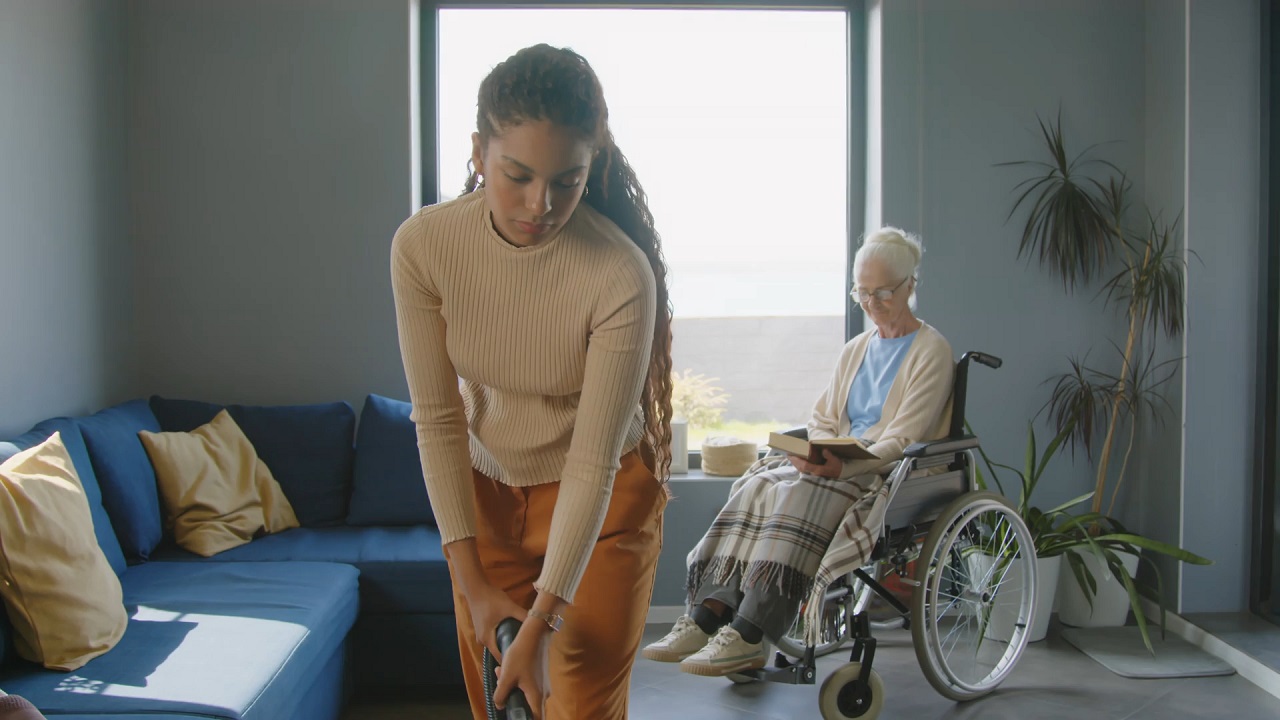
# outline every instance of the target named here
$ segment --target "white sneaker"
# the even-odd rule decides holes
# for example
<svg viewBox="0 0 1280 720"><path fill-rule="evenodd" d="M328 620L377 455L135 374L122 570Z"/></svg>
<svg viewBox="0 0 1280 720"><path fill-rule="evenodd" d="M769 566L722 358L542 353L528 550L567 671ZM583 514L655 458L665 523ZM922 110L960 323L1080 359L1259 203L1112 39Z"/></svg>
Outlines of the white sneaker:
<svg viewBox="0 0 1280 720"><path fill-rule="evenodd" d="M645 647L642 652L642 657L659 662L679 662L704 647L711 638L687 615L683 615L676 622L672 630L661 639Z"/></svg>
<svg viewBox="0 0 1280 720"><path fill-rule="evenodd" d="M736 629L726 625L700 650L684 659L680 666L681 671L692 674L704 676L723 676L738 672L763 668L766 663L766 653L763 643L747 643Z"/></svg>

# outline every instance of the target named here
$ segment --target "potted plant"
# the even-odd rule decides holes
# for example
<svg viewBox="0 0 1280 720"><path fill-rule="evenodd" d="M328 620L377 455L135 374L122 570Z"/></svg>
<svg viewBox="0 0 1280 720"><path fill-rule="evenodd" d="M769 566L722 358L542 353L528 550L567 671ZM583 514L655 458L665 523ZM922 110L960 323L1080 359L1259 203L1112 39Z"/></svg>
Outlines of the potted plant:
<svg viewBox="0 0 1280 720"><path fill-rule="evenodd" d="M729 395L714 384L718 379L696 374L690 368L680 372L672 372L672 458L671 473L688 472L689 427L706 428L720 424Z"/></svg>
<svg viewBox="0 0 1280 720"><path fill-rule="evenodd" d="M1044 510L1032 504L1032 497L1047 466L1069 434L1070 427L1059 433L1044 450L1042 454L1037 455L1036 435L1032 423L1028 423L1028 437L1024 468L1020 470L1006 464L994 462L980 446L979 452L987 469L985 476L981 468L975 467L975 482L980 489L988 489L987 475L1002 495L1007 495L996 468L1002 468L1016 475L1019 481L1019 492L1016 510L1030 531L1037 559L1037 577L1036 606L1033 625L1028 631L1028 642L1040 641L1045 637L1055 597L1063 554L1087 544L1078 531L1081 526L1081 519L1072 513L1072 509L1089 500L1093 493L1088 493L1048 510Z"/></svg>
<svg viewBox="0 0 1280 720"><path fill-rule="evenodd" d="M1091 512L1077 513L1073 510L1094 497L1092 491L1047 510L1032 505L1032 497L1048 465L1074 430L1072 425L1062 429L1039 456L1033 424L1029 423L1025 464L1022 470L991 460L984 450L979 451L992 481L1002 494L1006 494L996 468L1002 468L1017 475L1020 487L1016 509L1031 533L1037 557L1037 592L1034 624L1029 630L1029 642L1035 642L1045 637L1061 570L1062 557L1066 557L1076 582L1068 587L1079 589L1084 604L1089 608L1098 601L1099 584L1096 578L1102 568L1115 579L1123 608L1132 610L1146 646L1152 649L1145 615L1139 597L1147 595L1159 603L1162 586L1158 567L1151 563L1155 587L1141 586L1135 579L1136 566L1126 566L1122 558L1127 555L1149 561L1138 554L1137 550L1146 550L1196 564L1208 564L1208 560L1170 544L1146 538L1128 531L1117 521L1101 513ZM986 478L980 468L975 468L975 479L980 489L987 489ZM1164 627L1164 609L1161 604L1160 627Z"/></svg>
<svg viewBox="0 0 1280 720"><path fill-rule="evenodd" d="M1090 511L1076 517L1067 529L1076 543L1064 551L1074 584L1087 604L1083 611L1063 606L1063 621L1098 616L1096 599L1105 592L1098 579L1113 578L1111 593L1128 600L1109 624L1120 625L1131 608L1149 648L1150 644L1135 578L1138 563L1144 550L1165 554L1185 563L1208 564L1206 559L1175 546L1130 533L1113 516L1116 500L1128 473L1140 421L1160 422L1171 409L1160 390L1181 365L1180 356L1157 362L1154 349L1143 352L1155 332L1174 338L1182 332L1186 266L1177 250L1178 219L1166 224L1148 212L1140 232L1128 227L1130 181L1115 164L1090 157L1091 147L1075 156L1068 154L1059 116L1056 122L1038 122L1049 161L1021 161L999 164L1033 168L1035 173L1014 187L1018 195L1008 217L1027 211L1020 237L1019 256L1037 257L1041 267L1059 278L1069 293L1108 273L1100 293L1106 306L1122 312L1128 327L1123 345L1116 344L1108 366L1089 365L1088 358L1070 360L1071 371L1053 378L1053 391L1044 409L1055 430L1072 451L1081 447L1090 461L1100 437ZM1099 167L1108 177L1101 181L1085 173ZM1119 445L1124 444L1120 463L1114 462ZM1154 586L1158 594L1160 582L1158 570Z"/></svg>

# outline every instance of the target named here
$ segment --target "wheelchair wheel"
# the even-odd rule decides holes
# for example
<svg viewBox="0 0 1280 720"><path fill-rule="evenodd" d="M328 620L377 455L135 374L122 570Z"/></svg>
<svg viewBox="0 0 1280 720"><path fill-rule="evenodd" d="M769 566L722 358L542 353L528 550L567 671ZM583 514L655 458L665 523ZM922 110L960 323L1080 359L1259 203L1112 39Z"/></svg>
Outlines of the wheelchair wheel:
<svg viewBox="0 0 1280 720"><path fill-rule="evenodd" d="M859 613L867 609L876 596L869 586L851 574L839 579L837 583L851 584L853 590L845 597L826 603L823 616L823 626L818 645L815 646L815 658L833 653L853 638L853 618ZM805 646L802 608L791 628L776 643L777 649L790 657L798 659L804 656ZM902 626L904 620L900 615L883 620L870 622L873 630L891 630ZM872 564L863 568L870 576L880 579L879 564Z"/></svg>
<svg viewBox="0 0 1280 720"><path fill-rule="evenodd" d="M878 674L874 670L870 670L868 683L864 686L858 682L862 667L859 662L851 662L842 666L824 680L818 695L822 720L844 720L857 717L861 720L875 720L883 708L885 692L883 682Z"/></svg>
<svg viewBox="0 0 1280 720"><path fill-rule="evenodd" d="M968 493L956 498L934 522L926 538L916 567L919 584L912 598L912 636L917 658L928 681L941 695L956 701L972 700L994 690L1012 670L1025 647L1034 609L1036 569L1034 546L1030 533L1012 505L1002 496L986 491Z"/></svg>

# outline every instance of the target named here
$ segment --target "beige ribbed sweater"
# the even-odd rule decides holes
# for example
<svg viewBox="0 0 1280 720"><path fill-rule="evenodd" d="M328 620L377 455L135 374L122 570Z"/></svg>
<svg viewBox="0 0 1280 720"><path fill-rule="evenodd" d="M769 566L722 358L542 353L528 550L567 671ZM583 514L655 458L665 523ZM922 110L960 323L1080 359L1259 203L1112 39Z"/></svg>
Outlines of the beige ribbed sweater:
<svg viewBox="0 0 1280 720"><path fill-rule="evenodd" d="M904 449L912 443L945 437L948 431L954 366L951 346L937 330L923 321L895 377L884 403L880 421L867 430L865 437L875 442L868 448L879 460L853 460L845 462L840 476L846 478L878 471L883 465L901 460ZM850 340L842 350L830 384L817 401L808 429L810 438L844 437L850 433L850 422L847 412L848 395L870 340L879 334L874 327Z"/></svg>
<svg viewBox="0 0 1280 720"><path fill-rule="evenodd" d="M543 568L535 587L572 602L604 519L620 457L638 445L644 425L638 400L646 377L655 319L655 280L644 253L613 223L583 202L556 236L532 247L513 247L496 234L481 190L419 211L403 223L393 239L391 264L399 337L427 489L444 544L472 537L476 531L472 468L510 486L524 487L560 481Z"/></svg>

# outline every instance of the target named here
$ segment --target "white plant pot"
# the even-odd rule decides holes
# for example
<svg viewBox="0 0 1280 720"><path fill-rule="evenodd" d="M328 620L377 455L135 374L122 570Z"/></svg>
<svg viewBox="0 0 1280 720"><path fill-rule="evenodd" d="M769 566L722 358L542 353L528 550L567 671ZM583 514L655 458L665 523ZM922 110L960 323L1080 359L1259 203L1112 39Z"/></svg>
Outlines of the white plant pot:
<svg viewBox="0 0 1280 720"><path fill-rule="evenodd" d="M1028 642L1042 641L1046 636L1050 618L1053 613L1059 580L1060 565L1062 564L1062 555L1057 555L1050 557L1037 559L1037 580L1035 610L1033 622L1028 635Z"/></svg>
<svg viewBox="0 0 1280 720"><path fill-rule="evenodd" d="M1059 556L1047 558L1037 558L1036 569L1036 597L1031 626L1028 630L1028 642L1034 642L1045 638L1057 585ZM1021 602L1001 603L994 608L984 635L989 638L1007 641L1012 638ZM975 555L969 560L974 577L984 577L989 570L994 558L988 555ZM1004 578L1004 585L1015 593L1023 582L1021 564L1012 564Z"/></svg>
<svg viewBox="0 0 1280 720"><path fill-rule="evenodd" d="M1076 627L1116 627L1124 625L1130 609L1129 597L1121 580L1113 575L1091 552L1083 551L1078 553L1098 584L1091 608L1071 569L1070 561L1062 560L1060 567L1059 592L1059 619L1063 624ZM1133 554L1117 552L1123 566L1131 577L1136 573L1139 557Z"/></svg>
<svg viewBox="0 0 1280 720"><path fill-rule="evenodd" d="M671 424L672 435L671 446L671 459L670 472L674 474L683 474L688 472L688 422L683 419L672 419Z"/></svg>

